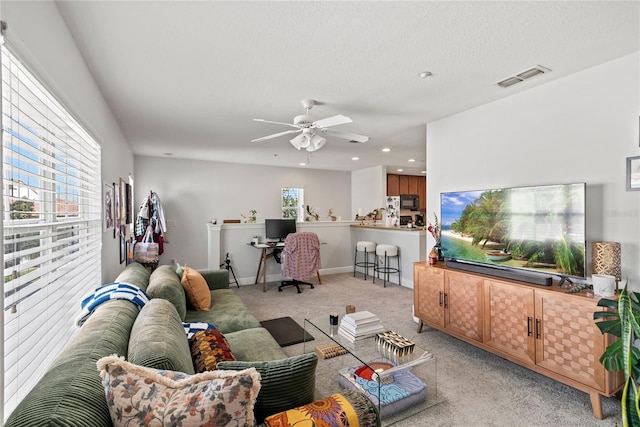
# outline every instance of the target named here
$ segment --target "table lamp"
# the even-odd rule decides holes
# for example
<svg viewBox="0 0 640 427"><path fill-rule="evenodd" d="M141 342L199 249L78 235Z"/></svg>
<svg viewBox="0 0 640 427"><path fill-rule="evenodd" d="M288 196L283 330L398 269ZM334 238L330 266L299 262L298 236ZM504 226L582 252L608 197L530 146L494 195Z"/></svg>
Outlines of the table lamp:
<svg viewBox="0 0 640 427"><path fill-rule="evenodd" d="M614 242L592 242L593 274L601 274L614 276L616 280L616 284L620 282L621 278L621 247L620 243Z"/></svg>

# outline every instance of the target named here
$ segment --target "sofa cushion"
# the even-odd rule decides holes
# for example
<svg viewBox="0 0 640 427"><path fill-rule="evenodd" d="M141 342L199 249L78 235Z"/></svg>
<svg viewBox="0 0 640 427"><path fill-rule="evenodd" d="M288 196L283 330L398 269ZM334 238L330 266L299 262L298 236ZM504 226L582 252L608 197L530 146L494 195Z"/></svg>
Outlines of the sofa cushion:
<svg viewBox="0 0 640 427"><path fill-rule="evenodd" d="M187 312L187 306L185 292L180 280L172 266L168 265L161 265L153 271L149 279L149 284L147 288L147 295L151 298L160 298L170 301L175 307L181 319L184 320Z"/></svg>
<svg viewBox="0 0 640 427"><path fill-rule="evenodd" d="M134 304L124 300L113 300L100 305L78 331L71 338L44 375L11 414L4 425L8 427L65 426L92 427L110 427L112 424L99 373L95 366L97 359L115 353L124 354L127 350L130 330L140 310Z"/></svg>
<svg viewBox="0 0 640 427"><path fill-rule="evenodd" d="M132 327L127 357L130 362L136 364L157 369L178 371L190 374L195 373L188 343L181 320L174 306L169 301L162 299L153 299L143 307Z"/></svg>
<svg viewBox="0 0 640 427"><path fill-rule="evenodd" d="M130 363L116 356L101 358L97 363L103 382L111 416L114 426L142 425L144 419L144 425L179 425L183 427L209 425L231 425L254 426L253 408L260 386L260 377L254 368L235 372L213 371L192 375L177 372L151 369Z"/></svg>
<svg viewBox="0 0 640 427"><path fill-rule="evenodd" d="M242 370L253 367L257 370L261 377L261 390L256 401L254 410L257 421L260 422L267 416L314 401L315 381L315 369L318 361L316 353L310 353L279 360L259 362L241 361L223 361L218 363L218 369L227 370Z"/></svg>
<svg viewBox="0 0 640 427"><path fill-rule="evenodd" d="M260 327L260 323L251 313L245 304L232 289L218 289L210 291L212 303L210 311L200 311L188 310L184 320L186 322L195 322L199 321L206 322L213 324L224 334L245 329Z"/></svg>
<svg viewBox="0 0 640 427"><path fill-rule="evenodd" d="M116 282L127 283L136 286L142 290L146 290L149 284L150 274L148 270L141 264L135 262L128 265L117 277L114 281Z"/></svg>
<svg viewBox="0 0 640 427"><path fill-rule="evenodd" d="M237 360L246 361L265 361L283 359L288 356L269 332L262 327L252 328L224 334L233 353Z"/></svg>
<svg viewBox="0 0 640 427"><path fill-rule="evenodd" d="M209 311L211 307L211 294L207 283L202 275L197 271L187 266L185 266L181 281L181 283L184 288L187 301L190 308L199 311Z"/></svg>
<svg viewBox="0 0 640 427"><path fill-rule="evenodd" d="M199 373L200 372L215 370L218 362L226 360L231 361L236 360L230 349L227 341L222 333L215 329L208 329L202 331L196 332L189 341L194 370Z"/></svg>

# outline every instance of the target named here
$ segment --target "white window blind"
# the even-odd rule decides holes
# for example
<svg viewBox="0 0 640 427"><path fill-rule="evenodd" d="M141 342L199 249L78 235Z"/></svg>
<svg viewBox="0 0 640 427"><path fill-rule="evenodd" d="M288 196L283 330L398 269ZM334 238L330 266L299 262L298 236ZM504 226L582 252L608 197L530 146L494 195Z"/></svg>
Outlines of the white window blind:
<svg viewBox="0 0 640 427"><path fill-rule="evenodd" d="M4 412L5 419L39 379L63 346L77 329L73 324L80 311L80 298L101 282L101 152L99 144L88 134L21 63L3 45L2 50L2 149L4 264Z"/></svg>

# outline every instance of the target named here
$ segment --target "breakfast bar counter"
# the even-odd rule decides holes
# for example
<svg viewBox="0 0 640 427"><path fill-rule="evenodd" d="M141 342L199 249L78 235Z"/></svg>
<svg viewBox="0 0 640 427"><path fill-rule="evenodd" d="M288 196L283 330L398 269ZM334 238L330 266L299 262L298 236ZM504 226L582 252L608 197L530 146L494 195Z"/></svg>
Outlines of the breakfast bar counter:
<svg viewBox="0 0 640 427"><path fill-rule="evenodd" d="M362 228L366 228L386 230L405 231L414 232L425 231L425 227L418 227L396 226L398 227L392 226L388 226L380 224L365 223L363 224L352 224L351 227Z"/></svg>
<svg viewBox="0 0 640 427"><path fill-rule="evenodd" d="M371 241L377 244L389 244L398 246L400 257L400 285L413 289L413 263L417 261L427 261L427 231L422 227L418 228L396 227L382 225L374 225L370 223L364 224L351 224L351 238L352 254L355 253L355 246L358 241ZM392 274L389 280L393 283L397 283L397 274ZM395 265L395 260L391 262Z"/></svg>

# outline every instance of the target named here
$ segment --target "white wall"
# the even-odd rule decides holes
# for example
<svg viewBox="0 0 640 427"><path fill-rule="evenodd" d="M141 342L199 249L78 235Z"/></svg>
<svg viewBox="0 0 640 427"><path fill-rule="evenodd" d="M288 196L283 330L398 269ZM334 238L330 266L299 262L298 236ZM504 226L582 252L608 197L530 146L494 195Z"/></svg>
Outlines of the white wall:
<svg viewBox="0 0 640 427"><path fill-rule="evenodd" d="M249 210L257 209L257 221L263 223L265 218L281 218L281 190L282 186L304 187L305 203L318 208L320 220L326 220L329 207L334 210L334 214L348 220L350 216L351 196L350 173L299 168L286 168L176 159L155 157L135 156L135 192L134 204L136 208L151 189L158 194L165 210L167 222L171 224L167 233L168 243L160 260L161 264L170 263L172 258L195 267L207 267L207 242L206 223L212 219L241 219L241 214L247 215Z"/></svg>
<svg viewBox="0 0 640 427"><path fill-rule="evenodd" d="M262 249L253 247L248 244L254 235L261 235L260 242L265 240L264 223L256 223L254 224L223 224L218 232L212 231L211 236L215 239L216 232L219 237L219 256L218 260L212 257L209 264L210 268L216 268L225 261L225 254L229 253L231 265L239 285L254 284L257 277L259 285L263 283L266 274L266 282L282 280L282 265L277 263L273 258L267 259L266 270L261 269L259 277L257 275ZM320 271L322 275L333 274L353 271L353 254L351 223L347 221L334 222L330 221L297 222L297 231L312 232L317 234L321 242L320 251L321 264ZM267 250L269 254L272 250Z"/></svg>
<svg viewBox="0 0 640 427"><path fill-rule="evenodd" d="M376 166L374 167L359 170L351 172L352 201L351 206L351 215L345 219L353 220L360 209L364 215L374 210L385 206L386 192L386 170L384 166Z"/></svg>
<svg viewBox="0 0 640 427"><path fill-rule="evenodd" d="M20 56L41 80L90 132L102 146L102 172L103 182L117 182L119 178L127 179L129 173L133 173L133 156L130 148L78 50L54 2L23 2L2 0L1 19L8 23L7 43L18 50ZM116 277L122 267L119 262L119 245L112 232L103 233L102 279L106 282Z"/></svg>
<svg viewBox="0 0 640 427"><path fill-rule="evenodd" d="M427 212L438 211L440 192L513 186L579 182L587 182L587 275L592 273L590 242L603 240L620 242L622 246L622 276L628 276L630 289L640 290L640 191L625 192L626 157L640 155L639 141L640 91L640 54L636 53L586 70L489 104L428 124L427 129Z"/></svg>

